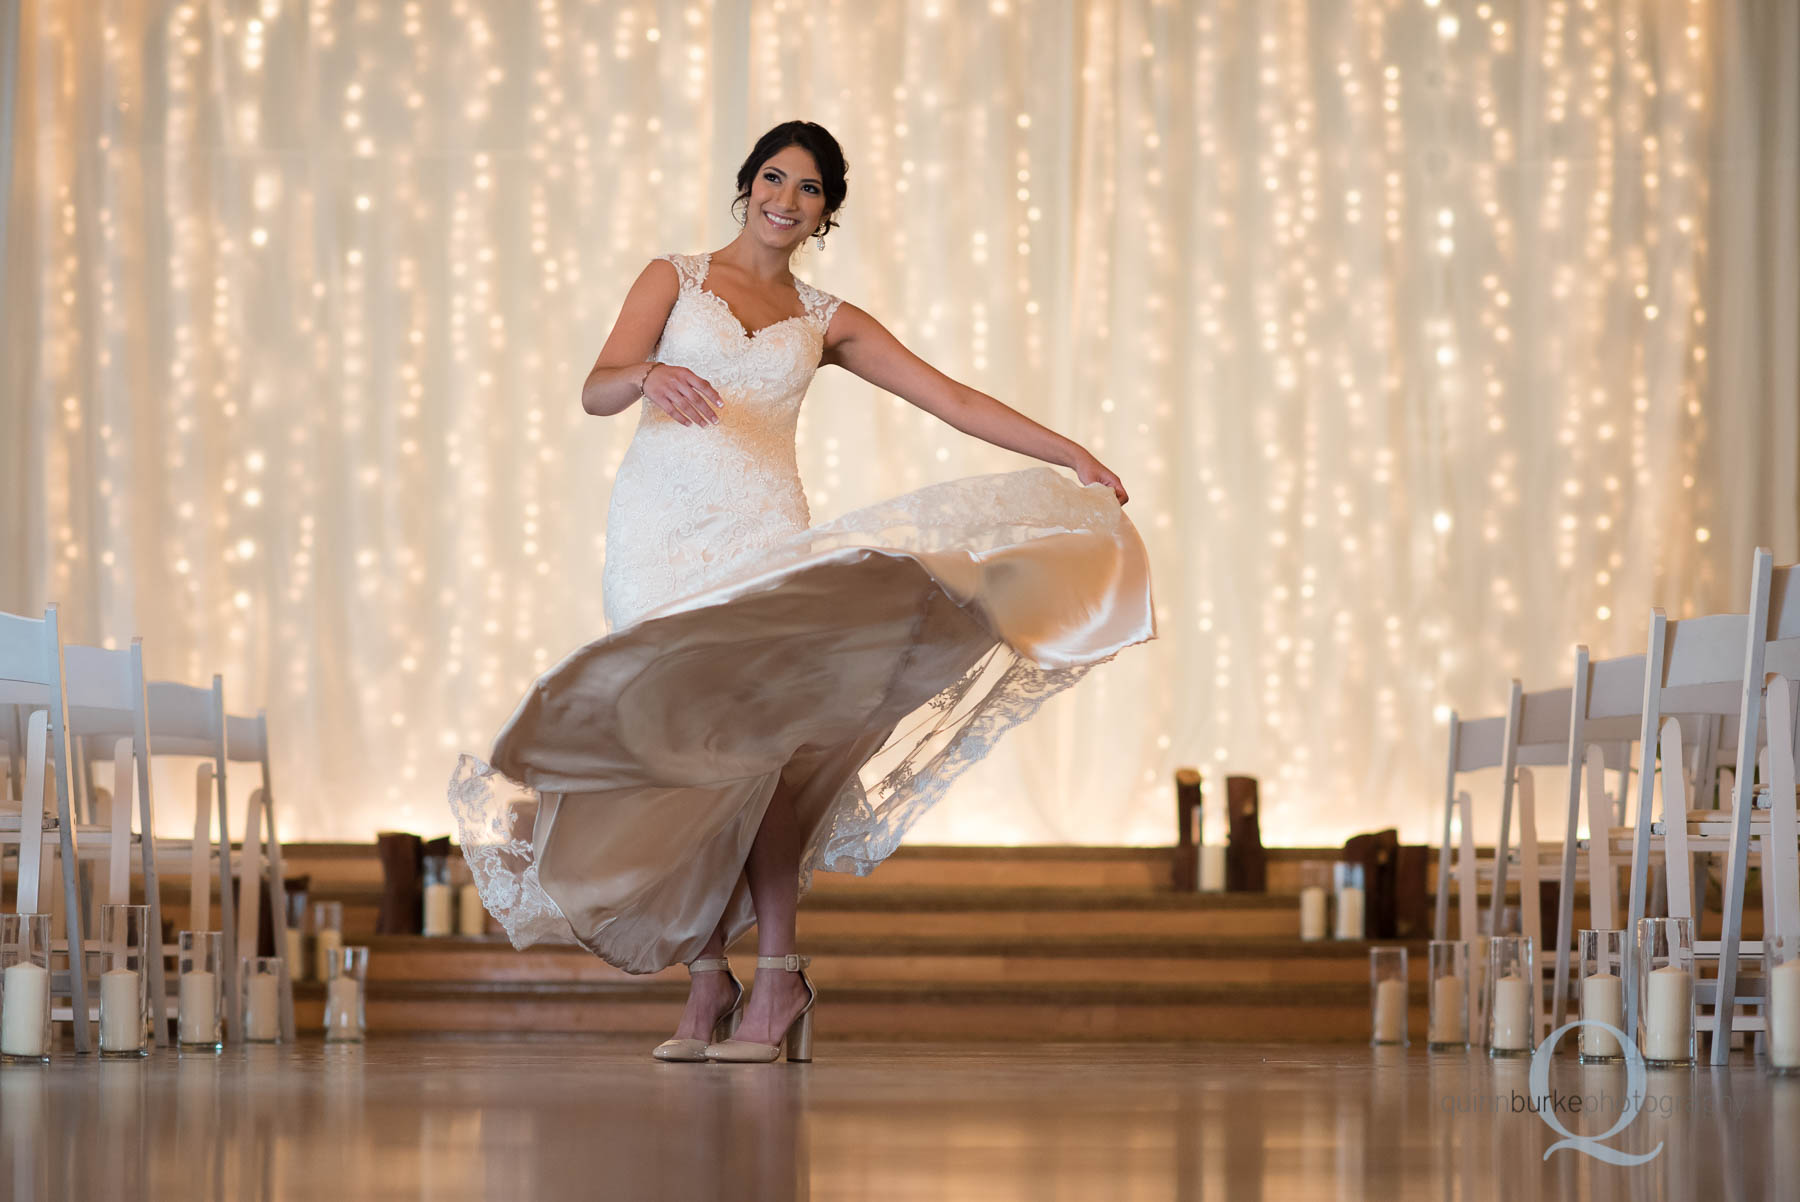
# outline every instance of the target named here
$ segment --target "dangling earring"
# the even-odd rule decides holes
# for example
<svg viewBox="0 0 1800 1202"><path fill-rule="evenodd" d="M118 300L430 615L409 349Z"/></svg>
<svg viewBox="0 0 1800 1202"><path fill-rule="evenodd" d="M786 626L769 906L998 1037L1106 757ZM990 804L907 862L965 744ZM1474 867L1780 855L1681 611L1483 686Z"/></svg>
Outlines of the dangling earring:
<svg viewBox="0 0 1800 1202"><path fill-rule="evenodd" d="M818 249L822 251L825 246L825 235L821 232L815 231L815 242Z"/></svg>

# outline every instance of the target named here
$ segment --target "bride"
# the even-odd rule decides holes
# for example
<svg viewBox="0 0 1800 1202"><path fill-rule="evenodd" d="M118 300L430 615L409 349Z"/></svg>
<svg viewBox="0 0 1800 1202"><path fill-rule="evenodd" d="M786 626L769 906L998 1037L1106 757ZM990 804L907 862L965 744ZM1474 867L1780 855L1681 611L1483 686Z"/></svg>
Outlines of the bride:
<svg viewBox="0 0 1800 1202"><path fill-rule="evenodd" d="M1123 647L1155 638L1147 563L1118 477L1081 446L922 362L867 313L793 276L789 260L809 236L822 248L846 194L846 161L834 137L815 123L788 121L759 138L737 174L739 235L715 253L658 255L638 276L581 392L584 411L602 417L639 409L638 425L612 487L602 582L608 635L573 652L536 682L496 740L489 764L464 755L449 791L464 850L485 902L517 945L573 941L634 974L687 964L691 991L677 1031L653 1055L675 1061L809 1060L815 991L796 950L796 903L817 868L866 874L897 846L906 828L1009 728ZM1047 467L947 482L813 526L798 473L793 435L811 376L824 364L844 368L977 438L1074 471L1077 483ZM758 971L748 997L724 950L754 924Z"/></svg>

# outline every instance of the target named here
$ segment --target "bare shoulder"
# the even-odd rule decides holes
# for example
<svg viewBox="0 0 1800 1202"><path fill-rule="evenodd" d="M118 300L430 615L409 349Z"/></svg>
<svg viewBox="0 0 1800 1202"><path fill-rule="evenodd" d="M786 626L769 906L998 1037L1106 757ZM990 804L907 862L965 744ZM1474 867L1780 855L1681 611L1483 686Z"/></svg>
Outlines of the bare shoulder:
<svg viewBox="0 0 1800 1202"><path fill-rule="evenodd" d="M660 255L650 260L641 271L634 285L634 289L640 286L649 286L654 288L658 294L666 293L672 299L678 291L681 280L680 270L670 255Z"/></svg>
<svg viewBox="0 0 1800 1202"><path fill-rule="evenodd" d="M596 362L596 368L642 362L654 352L668 318L679 298L680 274L677 265L666 258L656 258L642 268L623 299L618 316Z"/></svg>
<svg viewBox="0 0 1800 1202"><path fill-rule="evenodd" d="M628 291L623 308L623 313L639 313L655 317L659 326L672 309L680 291L681 277L679 267L667 257L659 257L651 260L644 266Z"/></svg>

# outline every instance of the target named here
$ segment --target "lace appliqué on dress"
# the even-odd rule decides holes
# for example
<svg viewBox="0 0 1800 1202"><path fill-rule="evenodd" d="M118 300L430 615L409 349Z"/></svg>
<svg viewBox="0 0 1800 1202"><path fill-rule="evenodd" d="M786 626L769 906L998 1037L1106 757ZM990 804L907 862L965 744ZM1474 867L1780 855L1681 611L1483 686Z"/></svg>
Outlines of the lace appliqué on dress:
<svg viewBox="0 0 1800 1202"><path fill-rule="evenodd" d="M532 836L539 797L536 791L510 780L474 756L461 755L448 785L449 804L458 826L458 842L486 909L502 924L515 948L522 948L536 943L575 942L570 923L538 883Z"/></svg>
<svg viewBox="0 0 1800 1202"><path fill-rule="evenodd" d="M898 847L910 827L945 795L956 779L987 755L1007 731L1029 720L1050 697L1076 683L1093 667L1114 657L1065 668L1042 669L1000 643L983 660L911 716L915 724L892 738L839 793L803 857L799 891L806 893L816 870L867 875ZM882 774L872 787L862 782L872 773Z"/></svg>
<svg viewBox="0 0 1800 1202"><path fill-rule="evenodd" d="M794 439L802 400L821 359L825 331L841 300L800 280L795 281L805 312L750 334L721 298L703 288L711 256L668 255L680 274L680 288L651 360L685 367L710 383L726 403L716 426L685 426L649 402L639 401L639 424L614 482L606 525L606 554L602 572L602 603L610 631L630 624L655 607L704 587L739 563L811 524L797 463Z"/></svg>

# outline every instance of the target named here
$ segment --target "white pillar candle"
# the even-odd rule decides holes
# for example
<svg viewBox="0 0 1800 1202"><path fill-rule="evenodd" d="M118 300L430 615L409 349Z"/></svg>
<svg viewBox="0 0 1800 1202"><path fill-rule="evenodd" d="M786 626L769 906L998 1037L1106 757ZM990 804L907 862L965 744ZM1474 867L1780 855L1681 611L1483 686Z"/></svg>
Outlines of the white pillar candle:
<svg viewBox="0 0 1800 1202"><path fill-rule="evenodd" d="M1653 1061L1683 1061L1689 1059L1692 1016L1692 978L1690 973L1677 965L1671 964L1651 971L1648 976L1645 1004L1643 1055Z"/></svg>
<svg viewBox="0 0 1800 1202"><path fill-rule="evenodd" d="M1200 888L1202 892L1223 892L1226 886L1226 847L1222 844L1202 844L1200 851Z"/></svg>
<svg viewBox="0 0 1800 1202"><path fill-rule="evenodd" d="M315 935L315 979L326 982L330 976L328 969L333 954L342 947L342 932L332 927L318 931Z"/></svg>
<svg viewBox="0 0 1800 1202"><path fill-rule="evenodd" d="M1429 1025L1429 1043L1458 1044L1467 1042L1467 983L1461 976L1445 975L1434 980Z"/></svg>
<svg viewBox="0 0 1800 1202"><path fill-rule="evenodd" d="M486 913L477 887L473 882L462 885L459 902L459 934L466 936L480 936L486 934Z"/></svg>
<svg viewBox="0 0 1800 1202"><path fill-rule="evenodd" d="M277 1037L279 1026L279 981L272 973L250 973L244 1014L245 1038L254 1041L274 1041Z"/></svg>
<svg viewBox="0 0 1800 1202"><path fill-rule="evenodd" d="M1800 1067L1800 960L1790 960L1776 966L1769 975L1769 1003L1768 1050L1769 1062L1773 1067L1788 1068Z"/></svg>
<svg viewBox="0 0 1800 1202"><path fill-rule="evenodd" d="M1376 991L1374 1025L1376 1042L1399 1043L1405 1040L1407 1011L1406 982L1396 978L1389 978L1378 982Z"/></svg>
<svg viewBox="0 0 1800 1202"><path fill-rule="evenodd" d="M1348 886L1338 891L1338 907L1336 927L1337 939L1359 940L1364 938L1364 890L1356 886Z"/></svg>
<svg viewBox="0 0 1800 1202"><path fill-rule="evenodd" d="M1326 890L1321 886L1305 886L1300 893L1300 936L1302 940L1312 941L1325 939L1327 932L1327 905Z"/></svg>
<svg viewBox="0 0 1800 1202"><path fill-rule="evenodd" d="M1581 1020L1604 1021L1621 1028L1623 1020L1623 1000L1622 983L1619 977L1610 973L1595 973L1583 979L1581 986ZM1584 1026L1581 1030L1580 1051L1584 1056L1615 1057L1623 1054L1617 1039L1610 1033L1598 1028Z"/></svg>
<svg viewBox="0 0 1800 1202"><path fill-rule="evenodd" d="M143 1047L144 1024L141 1003L140 975L135 969L118 968L102 973L100 981L101 1023L100 1028L101 1051L136 1051Z"/></svg>
<svg viewBox="0 0 1800 1202"><path fill-rule="evenodd" d="M357 1026L357 1015L360 989L358 981L354 977L340 976L331 980L328 986L325 1010L326 1030L354 1030Z"/></svg>
<svg viewBox="0 0 1800 1202"><path fill-rule="evenodd" d="M447 936L452 933L453 893L451 886L446 883L427 884L424 890L424 917L423 934L429 936Z"/></svg>
<svg viewBox="0 0 1800 1202"><path fill-rule="evenodd" d="M306 980L307 974L307 964L305 954L305 934L300 928L288 927L284 929L284 958L292 981Z"/></svg>
<svg viewBox="0 0 1800 1202"><path fill-rule="evenodd" d="M1533 1043L1530 1025L1528 982L1522 976L1508 975L1494 981L1492 1046L1504 1050L1528 1050Z"/></svg>
<svg viewBox="0 0 1800 1202"><path fill-rule="evenodd" d="M49 986L49 972L41 966L30 962L20 962L6 968L0 983L0 1054L25 1057L42 1057L46 1052L46 1008Z"/></svg>
<svg viewBox="0 0 1800 1202"><path fill-rule="evenodd" d="M205 970L192 970L181 974L179 986L179 1038L183 1044L215 1043L217 1034L218 1011L215 973Z"/></svg>

